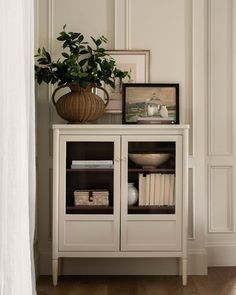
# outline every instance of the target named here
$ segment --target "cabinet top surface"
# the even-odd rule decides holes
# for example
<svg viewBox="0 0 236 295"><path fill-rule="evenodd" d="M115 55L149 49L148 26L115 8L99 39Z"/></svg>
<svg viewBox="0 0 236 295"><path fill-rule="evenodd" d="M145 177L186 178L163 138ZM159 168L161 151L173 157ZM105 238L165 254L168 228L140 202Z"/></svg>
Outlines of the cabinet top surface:
<svg viewBox="0 0 236 295"><path fill-rule="evenodd" d="M137 124L138 125L132 124L128 125L112 124L114 125L108 124L55 124L51 126L53 129L68 130L172 130L189 129L189 125L175 124L166 125L160 124L161 125Z"/></svg>

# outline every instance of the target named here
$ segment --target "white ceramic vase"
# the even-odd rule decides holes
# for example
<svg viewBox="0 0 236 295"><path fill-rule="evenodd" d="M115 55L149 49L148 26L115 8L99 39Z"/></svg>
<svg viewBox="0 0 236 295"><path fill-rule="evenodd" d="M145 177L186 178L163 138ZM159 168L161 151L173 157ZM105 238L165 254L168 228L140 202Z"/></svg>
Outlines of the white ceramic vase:
<svg viewBox="0 0 236 295"><path fill-rule="evenodd" d="M138 191L134 185L134 183L128 183L128 205L134 205L138 200Z"/></svg>

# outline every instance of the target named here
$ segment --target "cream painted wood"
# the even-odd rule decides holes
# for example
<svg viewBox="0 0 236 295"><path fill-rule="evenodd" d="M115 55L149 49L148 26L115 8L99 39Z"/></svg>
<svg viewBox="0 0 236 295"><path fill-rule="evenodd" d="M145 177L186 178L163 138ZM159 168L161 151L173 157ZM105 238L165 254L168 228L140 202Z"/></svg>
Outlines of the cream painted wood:
<svg viewBox="0 0 236 295"><path fill-rule="evenodd" d="M142 218L139 219L141 220L129 221L124 222L121 224L125 224L125 228L124 225L121 232L122 234L122 251L181 251L181 239L182 235L180 226L178 226L177 222L168 220L162 221L156 221L158 220L150 221L142 220Z"/></svg>
<svg viewBox="0 0 236 295"><path fill-rule="evenodd" d="M60 226L59 241L59 251L111 251L118 250L119 245L118 240L119 229L116 225L115 221L103 220L99 220L99 216L94 220L66 220L62 226Z"/></svg>
<svg viewBox="0 0 236 295"><path fill-rule="evenodd" d="M123 125L54 125L54 170L54 182L53 247L53 258L52 262L53 280L54 285L57 285L58 258L70 257L177 257L182 259L182 270L183 284L187 285L187 223L187 209L188 153L188 125L159 125L143 126L135 125L131 126ZM127 162L128 154L127 145L129 141L163 141L176 142L176 213L169 215L138 215L132 216L127 214ZM110 215L84 215L66 214L65 204L66 186L66 145L68 141L105 142L114 142L114 213Z"/></svg>
<svg viewBox="0 0 236 295"><path fill-rule="evenodd" d="M182 136L166 135L159 136L143 135L122 136L122 152L121 173L123 181L121 183L121 231L121 251L136 251L145 250L149 251L162 250L175 250L177 251L181 249L182 223L182 195L183 190L182 185L183 174L182 173L183 169L182 162L183 164L182 153L183 148L182 145ZM153 142L175 142L176 146L176 179L175 183L176 187L175 197L176 207L176 214L161 215L153 214L148 215L148 222L145 215L138 215L133 216L127 213L127 186L128 172L128 146L129 142Z"/></svg>
<svg viewBox="0 0 236 295"><path fill-rule="evenodd" d="M84 135L79 136L77 135L61 135L58 143L60 148L59 161L60 170L59 193L59 229L59 251L93 251L97 250L104 251L117 251L119 247L119 226L120 204L119 200L120 190L120 162L114 161L114 174L113 178L114 192L114 213L107 216L102 216L96 215L90 216L81 214L77 215L66 214L65 202L66 188L66 142L84 142L82 141L90 142L114 142L114 160L118 158L120 157L120 138L117 136L101 135L97 136L93 135L88 136Z"/></svg>

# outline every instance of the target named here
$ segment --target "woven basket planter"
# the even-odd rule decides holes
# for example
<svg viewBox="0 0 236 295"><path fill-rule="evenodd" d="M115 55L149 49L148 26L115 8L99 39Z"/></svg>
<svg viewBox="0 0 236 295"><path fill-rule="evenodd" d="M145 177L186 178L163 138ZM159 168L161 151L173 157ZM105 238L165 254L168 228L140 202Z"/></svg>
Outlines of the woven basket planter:
<svg viewBox="0 0 236 295"><path fill-rule="evenodd" d="M52 95L52 101L56 109L59 116L71 123L84 123L95 120L102 116L109 101L109 96L106 90L102 87L91 84L86 88L82 88L77 84L68 83L68 84L60 86L56 88ZM72 90L68 93L62 96L55 102L55 95L57 91L68 86ZM102 98L95 94L91 92L92 88L98 88L103 90L106 96L106 102L104 102Z"/></svg>

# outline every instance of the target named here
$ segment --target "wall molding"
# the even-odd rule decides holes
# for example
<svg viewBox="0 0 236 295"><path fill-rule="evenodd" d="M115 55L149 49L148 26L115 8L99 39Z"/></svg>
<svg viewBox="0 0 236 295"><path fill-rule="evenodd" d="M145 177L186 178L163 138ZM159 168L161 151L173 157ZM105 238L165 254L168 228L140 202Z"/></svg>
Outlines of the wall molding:
<svg viewBox="0 0 236 295"><path fill-rule="evenodd" d="M189 210L188 215L189 213L189 219L191 218L192 220L191 225L192 223L192 228L188 230L188 240L195 240L196 234L196 222L195 217L196 219L196 212L195 195L195 167L190 168L189 166L189 172L192 171L192 173L189 173L189 183L190 185L191 183L192 187L189 185L189 205L190 203L191 200L192 208L189 206ZM191 176L191 181L190 178L190 174ZM192 198L190 201L190 197ZM191 188L191 192L190 190ZM191 212L191 216L190 214ZM190 225L190 222L189 223ZM189 226L188 227L189 229Z"/></svg>
<svg viewBox="0 0 236 295"><path fill-rule="evenodd" d="M232 87L233 87L232 91L233 103L232 101L233 107L233 116L232 118L233 126L236 126L236 84L236 0L233 0L232 8L233 19L232 28L232 41L233 39L232 45L233 61L232 66L233 64L232 73L232 79L233 83ZM233 150L232 155L235 156L236 142L236 136L234 135L235 131L233 134Z"/></svg>
<svg viewBox="0 0 236 295"><path fill-rule="evenodd" d="M233 189L233 167L231 166L223 166L211 165L213 166L208 166L208 232L211 233L233 233L235 232L234 223L234 212ZM214 177L213 172L217 170L225 170L227 181L226 191L224 197L227 203L226 206L227 208L227 212L222 212L222 214L226 213L227 222L227 226L225 227L223 226L221 227L214 225L215 216L214 207Z"/></svg>
<svg viewBox="0 0 236 295"><path fill-rule="evenodd" d="M132 48L131 41L131 30L132 22L131 18L132 4L131 0L114 0L114 14L115 18L114 23L114 31L115 37L114 35L115 43L115 49L124 49L128 50ZM122 34L119 33L122 32Z"/></svg>
<svg viewBox="0 0 236 295"><path fill-rule="evenodd" d="M194 74L194 32L199 28L194 26L194 11L193 0L185 0L185 6L187 7L185 17L185 27L186 41L189 40L189 42L186 42L186 58L187 64L185 81L186 79L186 91L185 95L187 99L186 102L187 105L186 110L186 120L189 125L190 123L189 140L190 141L189 148L189 153L193 158L195 155L195 137L194 126L195 119L193 109L194 111L194 78L193 80Z"/></svg>
<svg viewBox="0 0 236 295"><path fill-rule="evenodd" d="M114 0L114 36L115 34L114 39L115 50L116 49L118 49L118 37L117 39L118 33L118 1L120 0Z"/></svg>
<svg viewBox="0 0 236 295"><path fill-rule="evenodd" d="M232 138L234 138L233 133L233 129L232 120L234 118L233 113L233 100L232 93L233 89L230 89L231 95L231 101L228 101L227 118L227 129L228 133L227 142L227 147L225 152L216 152L214 149L215 143L214 145L213 131L214 127L213 118L213 114L215 102L213 97L212 90L213 77L212 74L212 64L211 59L213 48L212 44L213 42L213 35L212 33L214 29L212 25L213 19L213 5L217 2L214 0L207 0L207 12L208 20L207 27L208 37L207 43L208 61L207 59L208 71L207 69L208 75L207 81L208 87L208 97L207 108L208 112L207 129L208 136L207 141L207 148L208 156L231 156L233 151L233 142ZM234 0L223 0L229 2L230 6L228 9L230 13L231 17L228 24L233 32L233 6ZM230 45L231 51L231 62L227 61L231 68L231 73L233 70L232 64L233 54L233 41ZM230 79L231 86L233 87L233 81L234 80ZM232 78L232 72L230 76ZM223 99L225 104L225 97L224 99ZM231 119L228 119L229 116Z"/></svg>
<svg viewBox="0 0 236 295"><path fill-rule="evenodd" d="M49 116L48 121L49 119L48 132L48 139L49 137L48 144L49 142L48 150L49 172L48 170L49 175L48 190L48 206L49 210L48 212L49 216L48 221L48 241L50 242L52 239L52 159L53 153L52 144L53 146L52 130L51 126L53 125L53 106L51 102L51 99L53 91L53 86L54 85L51 84L47 85L48 89L48 98ZM55 5L54 0L49 0L48 3L48 41L49 53L50 51L52 56L54 51L53 45L54 37L54 9Z"/></svg>
<svg viewBox="0 0 236 295"><path fill-rule="evenodd" d="M235 242L229 243L220 242L218 243L208 243L207 242L206 247L208 258L208 267L225 266L235 266L236 264L236 254L235 256L236 250L236 244Z"/></svg>
<svg viewBox="0 0 236 295"><path fill-rule="evenodd" d="M126 24L126 49L130 49L132 48L131 43L131 25L132 27L131 11L132 11L131 0L126 0L126 12L125 16L126 22L125 20Z"/></svg>

